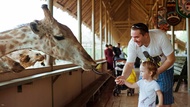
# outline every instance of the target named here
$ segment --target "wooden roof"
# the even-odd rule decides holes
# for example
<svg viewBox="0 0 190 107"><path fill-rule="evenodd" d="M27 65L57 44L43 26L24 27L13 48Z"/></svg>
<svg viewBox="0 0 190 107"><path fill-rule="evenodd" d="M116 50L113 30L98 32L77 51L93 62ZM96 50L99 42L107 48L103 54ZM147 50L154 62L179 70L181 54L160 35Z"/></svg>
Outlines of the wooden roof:
<svg viewBox="0 0 190 107"><path fill-rule="evenodd" d="M103 22L102 20L103 25L101 26L103 26L102 30L106 29L105 28L105 17L109 17L106 19L109 19L111 27L110 26L112 36L116 43L119 42L123 45L126 46L130 38L130 28L132 24L136 23L141 22L145 23L149 25L149 28L153 28L152 25L152 16L157 13L157 10L158 6L165 6L165 4L166 0L95 0L95 30L96 34L99 34L100 8L100 3L102 6L102 14ZM79 0L54 0L54 6L55 6L65 11L66 11L76 18L77 16L77 1ZM82 22L90 28L91 28L92 21L91 23L92 12L92 0L82 0ZM175 27L174 28L174 29L183 30L185 29L185 20L183 19L180 24ZM103 40L106 38L103 30ZM99 2L102 1L101 3Z"/></svg>

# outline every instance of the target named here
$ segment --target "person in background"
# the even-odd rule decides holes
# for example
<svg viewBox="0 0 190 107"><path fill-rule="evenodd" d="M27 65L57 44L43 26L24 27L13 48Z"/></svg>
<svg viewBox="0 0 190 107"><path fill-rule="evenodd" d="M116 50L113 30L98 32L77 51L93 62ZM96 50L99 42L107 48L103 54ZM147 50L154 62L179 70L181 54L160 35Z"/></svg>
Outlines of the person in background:
<svg viewBox="0 0 190 107"><path fill-rule="evenodd" d="M131 37L132 37L128 44L127 62L126 62L121 76L118 76L116 80L118 80L117 83L121 85L125 83L119 79L126 79L130 74L134 66L134 63L136 59L136 56L140 58L142 62L145 61L150 60L156 63L158 67L157 72L159 75L157 81L159 85L163 95L163 107L172 107L170 106L174 103L173 90L173 76L174 70L173 65L175 61L175 58L173 46L172 47L171 43L167 37L165 32L161 30L157 29L148 30L148 28L145 24L141 23L137 23L131 26Z"/></svg>
<svg viewBox="0 0 190 107"><path fill-rule="evenodd" d="M124 84L130 88L139 88L140 90L139 92L138 107L156 107L156 94L157 94L159 102L157 106L158 107L162 107L163 103L163 96L158 83L154 80L156 77L157 68L156 64L152 63L154 62L149 61L145 61L141 63L140 68L140 73L142 77L142 79L134 83L127 82L125 79L121 79L122 82L124 82ZM117 79L115 80L116 82L117 84Z"/></svg>
<svg viewBox="0 0 190 107"><path fill-rule="evenodd" d="M121 49L121 53L119 57L123 59L126 59L127 57L127 55L124 51L124 47Z"/></svg>
<svg viewBox="0 0 190 107"><path fill-rule="evenodd" d="M121 51L120 47L121 49L120 44L119 42L116 47L113 47L114 56L114 60L116 60L120 58L121 52Z"/></svg>
<svg viewBox="0 0 190 107"><path fill-rule="evenodd" d="M113 59L114 55L113 54L112 46L113 45L109 44L110 45L106 44L106 49L104 50L105 58L107 62L107 69L111 71L113 71L114 67L113 69Z"/></svg>

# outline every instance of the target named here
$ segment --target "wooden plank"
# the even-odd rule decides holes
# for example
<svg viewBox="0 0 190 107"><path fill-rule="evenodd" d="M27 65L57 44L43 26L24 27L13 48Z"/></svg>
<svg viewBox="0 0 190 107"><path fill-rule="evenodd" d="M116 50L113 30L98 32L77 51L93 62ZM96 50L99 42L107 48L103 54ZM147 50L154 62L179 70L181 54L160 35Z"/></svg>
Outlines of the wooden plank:
<svg viewBox="0 0 190 107"><path fill-rule="evenodd" d="M110 77L109 75L104 75L100 77L86 88L84 89L82 93L71 102L64 107L76 107L80 106L81 107L85 107L88 102L98 91L103 85Z"/></svg>

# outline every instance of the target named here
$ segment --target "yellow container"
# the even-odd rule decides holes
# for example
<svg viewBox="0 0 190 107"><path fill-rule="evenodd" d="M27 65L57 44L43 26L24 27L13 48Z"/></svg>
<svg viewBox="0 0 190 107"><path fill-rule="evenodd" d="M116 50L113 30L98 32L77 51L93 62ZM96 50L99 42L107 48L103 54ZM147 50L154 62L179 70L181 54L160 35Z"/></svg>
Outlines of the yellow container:
<svg viewBox="0 0 190 107"><path fill-rule="evenodd" d="M132 69L132 71L128 78L125 80L131 83L135 83L137 81L136 74L134 69Z"/></svg>

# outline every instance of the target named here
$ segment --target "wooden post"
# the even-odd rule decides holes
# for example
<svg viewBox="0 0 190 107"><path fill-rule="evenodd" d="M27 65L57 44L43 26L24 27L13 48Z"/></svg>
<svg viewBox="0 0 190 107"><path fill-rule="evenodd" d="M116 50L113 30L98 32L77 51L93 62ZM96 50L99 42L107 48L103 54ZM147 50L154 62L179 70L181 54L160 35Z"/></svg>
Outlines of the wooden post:
<svg viewBox="0 0 190 107"><path fill-rule="evenodd" d="M54 91L53 82L54 78L52 75L51 80L51 88L52 102L52 107L54 107ZM47 61L49 62L47 62L50 67L51 71L53 70L53 64L54 58L52 56L48 55L47 57ZM52 16L53 14L53 0L48 0L48 7L51 13Z"/></svg>
<svg viewBox="0 0 190 107"><path fill-rule="evenodd" d="M187 37L188 41L187 39L187 45L188 43L187 48L187 66L188 64L187 69L187 71L188 75L187 73L188 79L188 86L187 90L190 95L190 48L189 50L190 42L190 37L188 36L190 36L189 32L190 34L189 20L189 18L186 18L186 25Z"/></svg>
<svg viewBox="0 0 190 107"><path fill-rule="evenodd" d="M100 5L99 10L100 8L99 13L100 11L100 15L99 19L100 17L99 26L99 32L100 36L99 34L100 38L100 46L101 54L101 58L103 58L103 54L104 50L103 52L102 40L103 42L102 33L102 0L100 0L100 4L98 5Z"/></svg>
<svg viewBox="0 0 190 107"><path fill-rule="evenodd" d="M82 37L81 24L81 3L82 1L81 0L77 0L77 14L78 28L78 40L82 45Z"/></svg>
<svg viewBox="0 0 190 107"><path fill-rule="evenodd" d="M92 0L92 15L91 13L92 17L92 29L91 27L92 31L92 36L93 38L92 41L93 39L92 43L93 41L92 46L92 58L95 59L95 2L96 1Z"/></svg>
<svg viewBox="0 0 190 107"><path fill-rule="evenodd" d="M171 26L171 32L172 30L171 38L171 42L173 46L173 49L175 49L175 37L174 30L174 26Z"/></svg>
<svg viewBox="0 0 190 107"><path fill-rule="evenodd" d="M106 6L105 8L105 43L108 43L107 36L107 17Z"/></svg>

